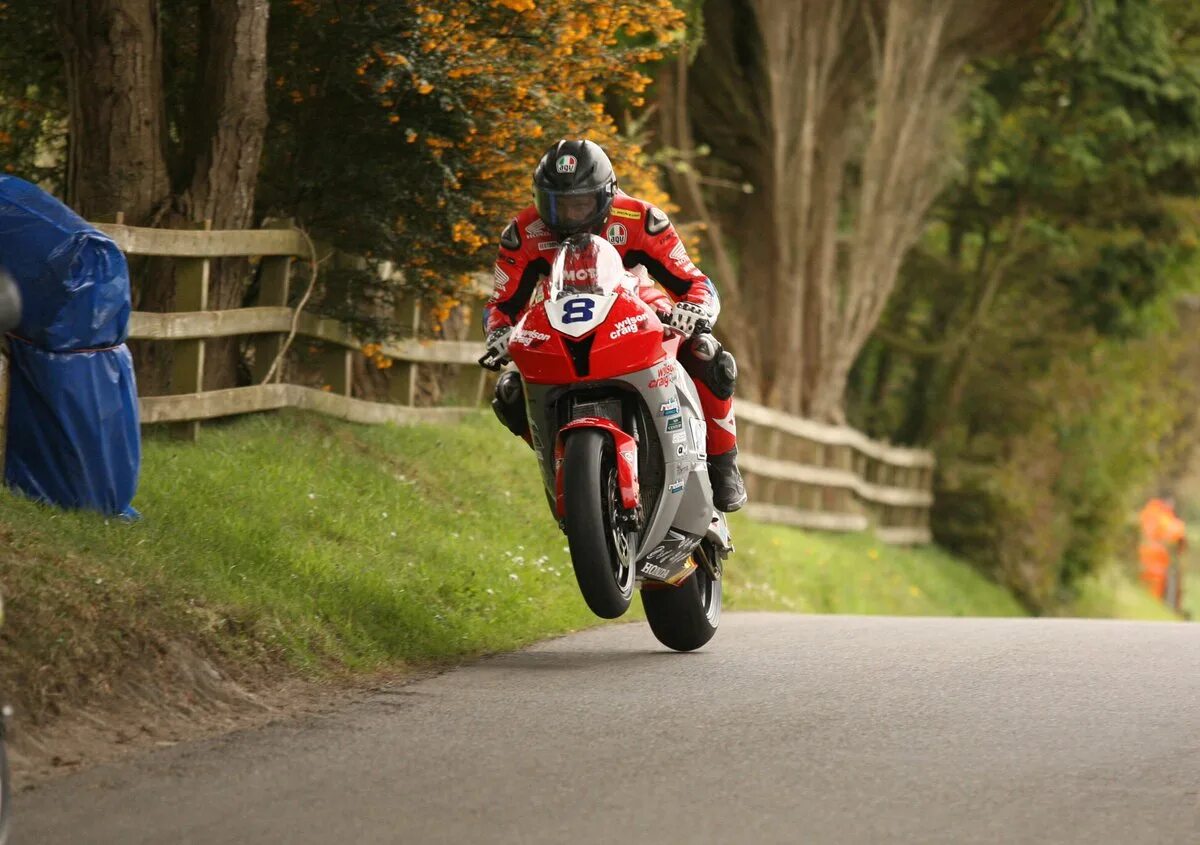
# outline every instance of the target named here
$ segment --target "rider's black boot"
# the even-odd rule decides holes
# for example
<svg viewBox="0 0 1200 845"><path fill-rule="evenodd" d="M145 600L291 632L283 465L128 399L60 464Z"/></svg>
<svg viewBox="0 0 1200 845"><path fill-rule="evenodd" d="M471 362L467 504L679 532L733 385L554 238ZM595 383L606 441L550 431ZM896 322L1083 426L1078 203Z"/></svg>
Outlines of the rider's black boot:
<svg viewBox="0 0 1200 845"><path fill-rule="evenodd" d="M742 477L736 463L737 449L736 448L719 455L708 456L709 473L713 491L714 506L719 510L727 513L737 511L746 504L748 498Z"/></svg>

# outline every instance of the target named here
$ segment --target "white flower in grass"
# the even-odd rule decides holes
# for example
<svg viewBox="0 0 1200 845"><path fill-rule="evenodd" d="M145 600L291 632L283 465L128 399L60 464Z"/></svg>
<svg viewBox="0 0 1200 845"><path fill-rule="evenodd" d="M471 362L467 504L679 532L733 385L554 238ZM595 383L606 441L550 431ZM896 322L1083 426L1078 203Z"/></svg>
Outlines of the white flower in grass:
<svg viewBox="0 0 1200 845"><path fill-rule="evenodd" d="M514 582L519 580L519 576L515 573L509 573L508 577L509 577L510 580L515 581Z"/></svg>
<svg viewBox="0 0 1200 845"><path fill-rule="evenodd" d="M312 500L316 498L316 494L313 492L309 492L307 495L310 500Z"/></svg>
<svg viewBox="0 0 1200 845"><path fill-rule="evenodd" d="M489 595L494 595L494 590L491 588L487 588L485 592Z"/></svg>

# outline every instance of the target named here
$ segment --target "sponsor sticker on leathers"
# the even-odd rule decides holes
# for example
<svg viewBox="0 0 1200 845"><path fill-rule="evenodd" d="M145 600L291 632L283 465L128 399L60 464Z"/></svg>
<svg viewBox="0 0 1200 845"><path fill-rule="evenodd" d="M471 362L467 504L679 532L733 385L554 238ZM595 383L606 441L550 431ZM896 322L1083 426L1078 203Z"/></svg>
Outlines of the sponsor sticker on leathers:
<svg viewBox="0 0 1200 845"><path fill-rule="evenodd" d="M641 219L641 212L622 208L613 208L612 212L612 216L626 219L639 220Z"/></svg>

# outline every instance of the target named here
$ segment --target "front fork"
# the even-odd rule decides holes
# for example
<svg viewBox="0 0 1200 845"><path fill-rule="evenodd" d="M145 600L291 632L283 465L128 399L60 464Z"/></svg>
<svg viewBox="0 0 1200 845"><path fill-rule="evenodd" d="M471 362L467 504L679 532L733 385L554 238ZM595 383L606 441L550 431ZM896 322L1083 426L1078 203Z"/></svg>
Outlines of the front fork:
<svg viewBox="0 0 1200 845"><path fill-rule="evenodd" d="M573 430L584 428L602 428L613 440L618 486L624 515L633 514L634 521L640 504L640 490L638 476L638 465L637 444L633 437L611 420L599 417L582 417L566 424L558 432L554 448L555 495L556 514L560 520L565 519L565 506L562 468L566 434Z"/></svg>

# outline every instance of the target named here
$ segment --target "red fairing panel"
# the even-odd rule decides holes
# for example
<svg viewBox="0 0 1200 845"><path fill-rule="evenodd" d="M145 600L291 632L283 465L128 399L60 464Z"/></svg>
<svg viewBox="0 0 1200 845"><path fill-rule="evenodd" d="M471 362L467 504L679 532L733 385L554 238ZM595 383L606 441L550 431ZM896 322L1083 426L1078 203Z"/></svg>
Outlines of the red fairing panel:
<svg viewBox="0 0 1200 845"><path fill-rule="evenodd" d="M543 307L539 305L527 313L519 330L514 332L510 341L509 352L523 379L529 383L563 385L579 382L570 356L564 347L561 335L551 325Z"/></svg>
<svg viewBox="0 0 1200 845"><path fill-rule="evenodd" d="M587 417L572 421L560 429L556 440L554 456L556 481L556 513L559 518L565 517L565 508L562 469L564 450L564 435L571 430L585 428L599 428L605 430L612 436L617 457L616 464L619 488L623 507L628 510L636 509L640 500L640 491L637 466L637 445L633 438L612 421L604 418Z"/></svg>
<svg viewBox="0 0 1200 845"><path fill-rule="evenodd" d="M633 294L622 292L611 308L604 322L579 340L592 339L587 376L579 376L559 332L552 327L542 304L536 305L526 314L519 330L514 332L510 346L510 353L522 376L528 383L565 385L613 378L653 367L666 359L671 340L664 341L664 327L657 317Z"/></svg>
<svg viewBox="0 0 1200 845"><path fill-rule="evenodd" d="M590 359L589 380L599 380L617 377L652 367L664 360L666 353L663 342L664 328L661 322L640 300L629 294L623 292L614 304L605 322L595 330Z"/></svg>

